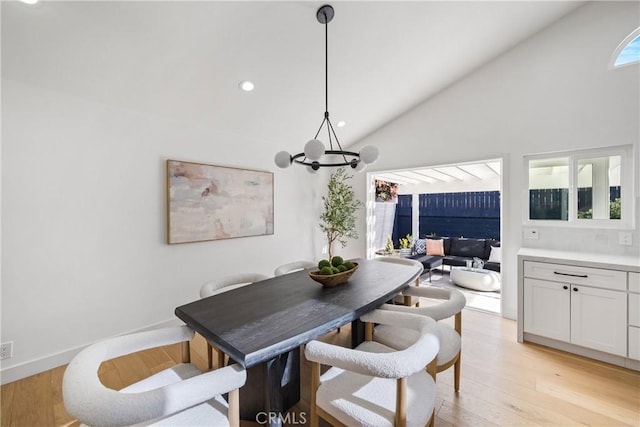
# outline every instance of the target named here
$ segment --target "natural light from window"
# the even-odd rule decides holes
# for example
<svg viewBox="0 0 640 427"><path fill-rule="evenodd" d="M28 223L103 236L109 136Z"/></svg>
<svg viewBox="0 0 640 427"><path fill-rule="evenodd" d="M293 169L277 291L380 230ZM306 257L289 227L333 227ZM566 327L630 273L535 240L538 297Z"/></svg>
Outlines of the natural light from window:
<svg viewBox="0 0 640 427"><path fill-rule="evenodd" d="M633 164L631 160L633 151L631 145L567 152L560 156L549 155L525 156L528 173L528 196L525 223L532 221L542 223L560 223L571 226L584 226L588 223L607 228L618 228L632 225L634 216L631 195L633 191Z"/></svg>
<svg viewBox="0 0 640 427"><path fill-rule="evenodd" d="M613 64L613 68L640 62L640 28L638 28L625 39L618 47L615 51L613 57L614 59Z"/></svg>

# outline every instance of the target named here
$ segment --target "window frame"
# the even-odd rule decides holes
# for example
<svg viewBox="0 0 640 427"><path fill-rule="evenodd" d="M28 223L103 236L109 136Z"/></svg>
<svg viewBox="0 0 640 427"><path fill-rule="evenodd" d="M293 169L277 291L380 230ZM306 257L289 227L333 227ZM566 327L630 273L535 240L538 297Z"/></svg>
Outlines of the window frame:
<svg viewBox="0 0 640 427"><path fill-rule="evenodd" d="M590 149L527 155L523 156L524 164L523 219L523 226L551 226L560 227L583 228L628 229L635 227L635 190L633 186L635 173L633 159L634 146L629 145ZM578 209L578 161L598 157L608 157L610 156L620 156L620 183L621 219L581 219L577 217ZM541 160L567 157L569 166L568 215L568 220L550 220L530 219L530 194L529 165L531 160Z"/></svg>
<svg viewBox="0 0 640 427"><path fill-rule="evenodd" d="M640 63L640 61L633 61L618 65L615 64L621 52L633 41L640 36L640 26L633 31L617 46L612 55L609 61L609 70L620 69L629 66L635 65Z"/></svg>

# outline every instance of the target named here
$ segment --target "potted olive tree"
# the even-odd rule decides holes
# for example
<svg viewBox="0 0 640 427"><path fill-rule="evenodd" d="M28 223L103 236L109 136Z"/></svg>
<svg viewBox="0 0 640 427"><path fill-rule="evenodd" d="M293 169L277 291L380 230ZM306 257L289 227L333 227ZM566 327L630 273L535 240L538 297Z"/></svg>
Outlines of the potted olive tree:
<svg viewBox="0 0 640 427"><path fill-rule="evenodd" d="M363 207L363 203L356 198L352 187L348 182L354 176L348 175L345 168L341 167L336 170L330 177L326 196L323 196L324 209L321 218L320 228L326 236L328 245L328 256L330 261L333 256L333 245L337 240L344 248L349 238L357 239L356 220L355 214L357 210Z"/></svg>

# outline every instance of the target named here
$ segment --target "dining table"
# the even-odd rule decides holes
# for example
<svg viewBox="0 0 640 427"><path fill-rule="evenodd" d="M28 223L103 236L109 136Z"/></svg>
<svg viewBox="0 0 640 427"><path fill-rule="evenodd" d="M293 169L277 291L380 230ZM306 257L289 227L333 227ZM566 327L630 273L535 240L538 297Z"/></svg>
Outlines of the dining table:
<svg viewBox="0 0 640 427"><path fill-rule="evenodd" d="M211 344L229 356L231 361L239 364L247 369L247 381L240 391L240 417L245 420L276 426L282 425L287 410L300 400L300 346L351 322L351 339L353 347L364 340L364 326L358 319L391 299L418 278L422 271L421 266L382 262L374 260L354 259L359 267L346 283L332 287L324 287L309 276L310 268L257 282L180 306L175 309L176 316L201 335Z"/></svg>

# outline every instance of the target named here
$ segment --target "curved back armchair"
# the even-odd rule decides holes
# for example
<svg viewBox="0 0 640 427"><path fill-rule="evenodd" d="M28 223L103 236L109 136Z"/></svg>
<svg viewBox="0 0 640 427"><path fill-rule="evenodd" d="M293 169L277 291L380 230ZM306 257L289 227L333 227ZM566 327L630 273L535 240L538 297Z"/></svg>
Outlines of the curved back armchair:
<svg viewBox="0 0 640 427"><path fill-rule="evenodd" d="M316 263L309 261L296 261L290 263L284 264L277 267L274 272L274 276L280 276L292 272L314 267L318 267Z"/></svg>
<svg viewBox="0 0 640 427"><path fill-rule="evenodd" d="M200 298L205 298L225 292L257 282L268 279L268 276L257 273L241 273L225 276L211 280L202 285L200 291ZM213 346L207 342L207 356L209 369L213 369ZM217 366L221 367L225 365L225 356L223 352L216 348L217 356Z"/></svg>
<svg viewBox="0 0 640 427"><path fill-rule="evenodd" d="M183 342L183 362L189 362L189 341L194 337L194 331L184 326L149 331L108 339L85 348L70 362L64 374L62 386L64 402L67 411L83 423L91 425L126 426L143 422L147 425L186 425L239 425L238 390L246 381L246 371L237 365L202 374L192 363L181 363L150 376L119 391L104 386L98 377L98 370L102 362L113 358L156 347ZM229 392L229 403L221 396Z"/></svg>
<svg viewBox="0 0 640 427"><path fill-rule="evenodd" d="M435 322L427 317L383 310L376 310L361 317L363 322L373 322L412 330L417 338L406 349L396 350L376 342L365 341L353 350L318 341L310 341L305 348L305 355L312 363L311 394L311 426L318 426L319 416L334 425L363 425L380 426L433 425L436 390L434 379L423 368L435 358L439 348L437 337L432 333ZM320 377L320 364L333 366Z"/></svg>
<svg viewBox="0 0 640 427"><path fill-rule="evenodd" d="M214 279L211 280L202 285L200 291L200 298L205 298L211 296L237 288L248 285L252 283L268 279L268 276L257 273L241 273L239 274L229 275Z"/></svg>
<svg viewBox="0 0 640 427"><path fill-rule="evenodd" d="M408 297L426 298L441 301L437 304L421 307L413 307L394 305L384 305L382 309L422 315L436 320L436 333L440 342L440 349L438 353L436 371L431 373L435 377L435 372L441 372L454 365L454 386L456 393L459 389L460 381L461 353L462 311L466 304L466 299L462 293L454 289L445 289L423 286L407 287L403 292L403 296ZM397 349L406 348L415 338L415 333L409 330L382 325L374 329L374 340ZM441 321L454 316L454 327Z"/></svg>
<svg viewBox="0 0 640 427"><path fill-rule="evenodd" d="M384 256L375 258L375 261L392 263L412 266L416 266L420 267L420 274L415 282L415 286L419 286L420 281L420 277L424 271L424 267L422 263L413 259L398 257ZM419 306L419 299L413 297L409 295L399 295L393 298L393 303L403 304L407 306Z"/></svg>

